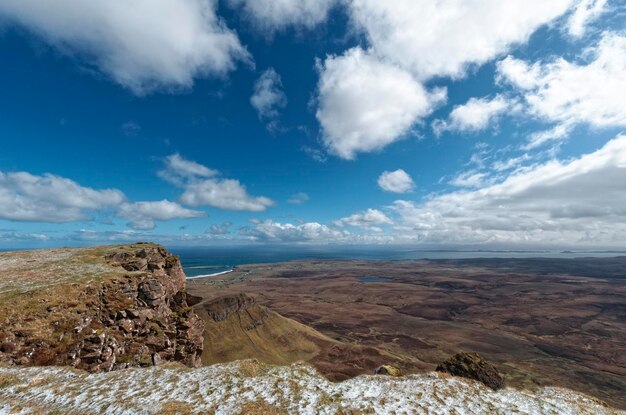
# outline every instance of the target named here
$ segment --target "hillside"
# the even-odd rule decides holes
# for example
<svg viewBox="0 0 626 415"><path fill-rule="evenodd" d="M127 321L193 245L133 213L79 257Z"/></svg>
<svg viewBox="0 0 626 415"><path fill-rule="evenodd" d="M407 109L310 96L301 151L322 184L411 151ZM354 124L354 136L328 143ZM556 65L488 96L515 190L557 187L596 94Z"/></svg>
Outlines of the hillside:
<svg viewBox="0 0 626 415"><path fill-rule="evenodd" d="M213 364L245 359L255 359L261 362L273 364L288 364L300 361L307 361L330 380L343 380L365 373L372 373L373 369L385 363L403 366L407 366L394 355L374 348L342 342L331 338L310 327L285 317L266 307L259 304L253 297L241 293L206 300L194 306L194 310L203 320L205 324L204 336L205 344L202 355L202 364Z"/></svg>
<svg viewBox="0 0 626 415"><path fill-rule="evenodd" d="M505 388L494 391L474 381L431 371L423 360L407 351L398 354L396 349L349 341L349 334L333 337L269 309L255 296L239 293L203 297L190 295L180 260L159 245L140 243L89 248L28 251L0 253L0 414L239 414L291 414L422 413L621 414L600 401L563 388L537 386L531 390ZM384 364L397 366L407 376L372 375L374 368ZM339 314L327 315L327 328L343 317ZM362 328L371 331L373 321L360 316ZM463 376L464 366L447 372ZM266 280L257 279L266 289L275 290Z"/></svg>
<svg viewBox="0 0 626 415"><path fill-rule="evenodd" d="M588 415L615 415L624 413L609 408L594 399L560 388L544 388L531 392L507 388L495 392L479 383L436 373L413 375L400 378L381 376L360 376L341 383L330 382L305 365L269 366L249 360L195 369L176 367L135 369L90 375L65 368L0 369L0 413L25 414L36 414L92 415L104 413L114 415L190 414L241 415L304 414L487 414Z"/></svg>
<svg viewBox="0 0 626 415"><path fill-rule="evenodd" d="M185 276L178 259L161 247L153 244L134 244L78 249L57 249L0 253L0 362L19 365L66 365L94 372L137 366L148 366L167 361L178 361L191 366L199 366L202 347L202 322L188 306Z"/></svg>

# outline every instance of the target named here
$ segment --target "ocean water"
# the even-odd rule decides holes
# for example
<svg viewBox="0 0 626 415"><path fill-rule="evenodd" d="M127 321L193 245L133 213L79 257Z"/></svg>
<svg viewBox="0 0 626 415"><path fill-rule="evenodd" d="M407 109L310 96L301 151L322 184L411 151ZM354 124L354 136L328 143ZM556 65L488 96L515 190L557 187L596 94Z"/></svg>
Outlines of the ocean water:
<svg viewBox="0 0 626 415"><path fill-rule="evenodd" d="M626 251L562 251L540 250L534 251L458 250L428 250L398 247L332 247L256 247L244 246L242 247L192 247L188 248L174 247L167 247L171 252L180 257L183 267L188 278L211 275L220 275L231 270L237 265L248 264L280 262L310 259L343 260L407 260L430 259L465 259L488 258L550 258L613 257L626 254Z"/></svg>

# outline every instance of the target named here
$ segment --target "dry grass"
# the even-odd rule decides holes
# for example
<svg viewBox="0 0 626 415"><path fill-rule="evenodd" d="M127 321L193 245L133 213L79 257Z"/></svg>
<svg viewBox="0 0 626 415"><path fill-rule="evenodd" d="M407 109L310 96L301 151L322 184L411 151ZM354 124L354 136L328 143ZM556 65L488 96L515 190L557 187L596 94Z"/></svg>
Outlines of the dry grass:
<svg viewBox="0 0 626 415"><path fill-rule="evenodd" d="M161 415L185 415L189 414L193 412L193 407L191 404L184 402L175 401L171 402L163 403L161 410L158 414Z"/></svg>
<svg viewBox="0 0 626 415"><path fill-rule="evenodd" d="M244 404L241 411L238 415L287 415L287 410L271 405L264 401L257 401L255 402L249 402Z"/></svg>

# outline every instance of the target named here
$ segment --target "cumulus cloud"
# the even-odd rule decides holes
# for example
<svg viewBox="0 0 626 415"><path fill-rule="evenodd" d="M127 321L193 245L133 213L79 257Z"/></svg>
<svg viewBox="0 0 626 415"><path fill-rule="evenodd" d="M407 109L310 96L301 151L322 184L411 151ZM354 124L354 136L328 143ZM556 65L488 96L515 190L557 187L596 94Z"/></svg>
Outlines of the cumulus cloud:
<svg viewBox="0 0 626 415"><path fill-rule="evenodd" d="M288 223L281 223L270 220L267 220L257 223L245 233L255 240L267 242L326 242L330 241L335 242L344 241L350 238L350 233L346 231L338 230L316 222L309 222L296 225Z"/></svg>
<svg viewBox="0 0 626 415"><path fill-rule="evenodd" d="M368 45L366 49L353 48L338 56L329 56L319 65L318 104L317 117L322 129L323 139L329 151L345 159L354 159L357 153L379 150L404 137L439 105L445 101L447 91L439 89L428 92L422 84L436 77L462 78L470 66L477 66L493 59L513 46L524 42L541 26L564 14L572 4L574 0L558 0L547 2L540 0L525 1L519 0L503 2L495 0L468 3L451 0L433 2L428 0L353 0L346 3L353 27L364 34ZM480 127L480 120L471 126Z"/></svg>
<svg viewBox="0 0 626 415"><path fill-rule="evenodd" d="M223 76L235 67L237 61L250 59L247 51L241 44L236 34L226 26L216 13L216 2L211 0L136 0L131 2L123 0L97 0L86 2L79 0L59 0L51 2L36 0L5 0L0 3L0 17L6 21L24 26L48 43L65 53L77 55L109 76L118 83L138 94L146 93L158 88L187 88L192 86L195 77L214 76Z"/></svg>
<svg viewBox="0 0 626 415"><path fill-rule="evenodd" d="M506 111L515 103L501 95L497 95L492 98L471 98L464 104L455 106L449 115L448 120L435 120L433 123L433 129L438 136L445 131L476 132L486 129L493 120Z"/></svg>
<svg viewBox="0 0 626 415"><path fill-rule="evenodd" d="M435 107L445 101L446 91L440 88L429 92L407 72L397 66L380 61L358 47L349 50L339 56L329 56L319 67L320 77L318 85L318 107L316 116L322 126L324 143L331 152L345 159L354 159L357 153L379 150L402 137L417 122L432 112Z"/></svg>
<svg viewBox="0 0 626 415"><path fill-rule="evenodd" d="M284 108L287 104L287 99L282 89L282 83L280 75L271 67L261 74L255 83L254 88L254 92L250 100L251 104L257 112L260 119L267 122L266 127L270 132L275 131L279 128L278 121L280 114L280 110Z"/></svg>
<svg viewBox="0 0 626 415"><path fill-rule="evenodd" d="M213 235L226 235L230 233L230 227L232 226L232 222L227 221L220 224L212 224L207 231L208 234Z"/></svg>
<svg viewBox="0 0 626 415"><path fill-rule="evenodd" d="M106 189L98 190L83 186L70 179L50 174L36 175L25 172L0 173L0 219L22 221L60 223L78 221L93 221L95 213L114 211L113 216L128 219L128 226L137 229L147 230L155 228L155 220L169 220L177 218L191 218L205 216L204 212L186 209L176 203L165 200L155 201L129 202L123 193L116 189Z"/></svg>
<svg viewBox="0 0 626 415"><path fill-rule="evenodd" d="M185 159L178 154L173 154L165 159L165 168L157 173L162 178L177 186L183 188L183 193L180 198L180 202L190 207L209 206L227 210L249 211L260 212L275 204L273 200L263 196L253 196L248 193L245 186L235 179L227 179L219 177L219 172L196 162Z"/></svg>
<svg viewBox="0 0 626 415"><path fill-rule="evenodd" d="M433 196L421 204L404 200L396 201L391 208L399 217L399 223L419 241L437 243L472 243L552 245L615 246L623 245L626 241L626 147L626 136L618 136L599 150L568 161L553 160L543 164L518 169L497 184L490 184L472 191L464 190Z"/></svg>
<svg viewBox="0 0 626 415"><path fill-rule="evenodd" d="M293 204L301 204L309 200L309 196L308 194L303 192L300 192L293 195L288 199L288 203Z"/></svg>
<svg viewBox="0 0 626 415"><path fill-rule="evenodd" d="M84 187L72 180L51 174L35 175L25 172L12 172L6 173L0 172L0 218L17 221L62 222L92 220L91 211L117 206L125 200L125 196L121 191L114 189L96 190L88 187Z"/></svg>
<svg viewBox="0 0 626 415"><path fill-rule="evenodd" d="M119 206L116 215L117 217L128 219L128 226L137 230L151 230L155 228L155 220L169 220L183 218L195 218L207 216L205 212L187 209L174 202L164 200L159 201L124 203Z"/></svg>
<svg viewBox="0 0 626 415"><path fill-rule="evenodd" d="M607 0L581 0L577 5L567 21L567 25L566 26L568 34L573 38L578 39L582 37L585 33L588 25L599 17L606 9Z"/></svg>
<svg viewBox="0 0 626 415"><path fill-rule="evenodd" d="M379 177L377 182L380 188L386 192L399 193L405 193L413 191L415 187L414 181L409 174L402 169L398 169L394 171L384 171Z"/></svg>
<svg viewBox="0 0 626 415"><path fill-rule="evenodd" d="M341 227L346 226L350 226L366 228L368 229L377 227L381 225L394 223L386 214L379 210L370 208L363 212L353 214L335 221L335 225Z"/></svg>
<svg viewBox="0 0 626 415"><path fill-rule="evenodd" d="M220 173L217 170L211 169L194 161L184 159L180 154L176 153L165 158L164 163L164 168L157 173L158 176L166 181L176 185L182 185L187 181L192 181L216 176Z"/></svg>
<svg viewBox="0 0 626 415"><path fill-rule="evenodd" d="M485 63L505 52L513 45L523 43L541 26L564 14L572 4L573 0L514 0L508 1L490 0L475 2L465 2L454 0L431 1L427 0L351 0L349 11L353 24L365 34L375 54L415 74L421 81L436 76L449 76L455 78L464 76L469 65Z"/></svg>
<svg viewBox="0 0 626 415"><path fill-rule="evenodd" d="M184 192L180 198L181 203L194 207L201 206L210 206L227 210L260 212L265 211L269 207L275 204L271 199L263 196L253 196L249 195L245 187L238 180L232 179L209 179L201 181L188 183L185 187Z"/></svg>
<svg viewBox="0 0 626 415"><path fill-rule="evenodd" d="M296 1L288 0L266 0L262 1L254 0L227 0L231 7L240 9L243 15L260 29L267 32L279 31L291 26L303 27L309 29L313 28L326 20L329 11L338 0L300 0Z"/></svg>
<svg viewBox="0 0 626 415"><path fill-rule="evenodd" d="M594 127L619 127L626 126L626 97L623 92L626 88L626 36L614 33L605 33L596 47L586 53L592 58L586 63L576 63L560 58L548 63L538 62L531 64L509 56L498 63L499 81L511 83L522 94L529 112L540 119L557 124L552 129L540 132L531 137L529 147L535 147L547 141L565 137L569 129L578 124L584 123Z"/></svg>

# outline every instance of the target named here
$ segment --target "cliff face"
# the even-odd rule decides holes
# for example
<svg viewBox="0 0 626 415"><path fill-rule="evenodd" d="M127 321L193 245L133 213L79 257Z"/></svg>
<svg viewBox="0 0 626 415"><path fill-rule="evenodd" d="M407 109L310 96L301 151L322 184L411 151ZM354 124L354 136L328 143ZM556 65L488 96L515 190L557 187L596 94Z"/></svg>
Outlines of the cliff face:
<svg viewBox="0 0 626 415"><path fill-rule="evenodd" d="M203 323L190 307L185 287L185 276L178 259L160 246L149 244L136 244L92 249L77 250L75 255L70 254L67 261L74 264L85 263L87 276L76 274L73 279L63 275L59 279L54 272L78 272L82 267L63 266L63 261L56 266L48 266L50 262L55 262L59 255L53 255L46 260L38 258L32 259L49 278L37 277L37 281L47 283L32 290L13 291L4 308L0 308L0 321L5 321L0 328L0 361L21 365L69 365L92 372L106 371L128 367L157 365L167 361L177 361L193 367L199 366L203 345ZM56 283L57 278L64 282Z"/></svg>

